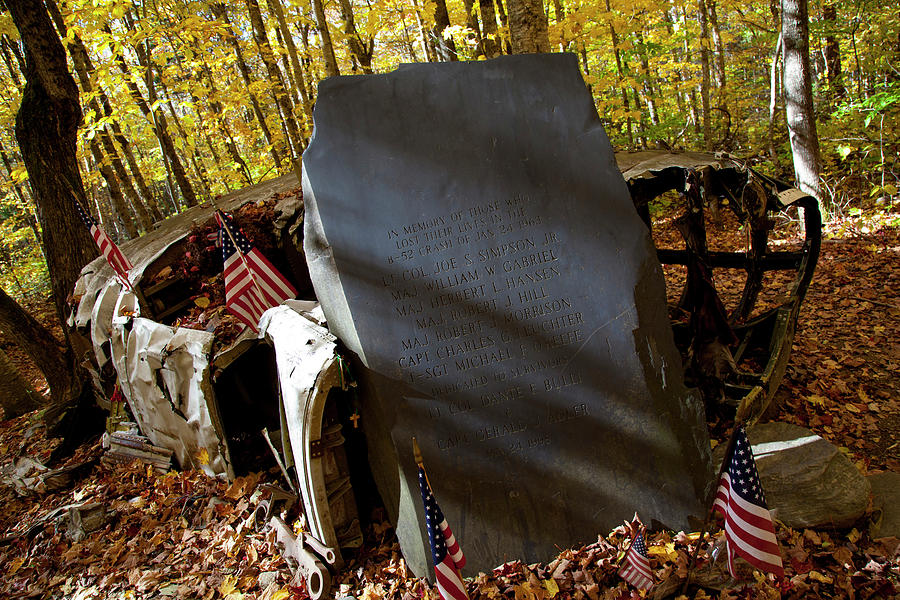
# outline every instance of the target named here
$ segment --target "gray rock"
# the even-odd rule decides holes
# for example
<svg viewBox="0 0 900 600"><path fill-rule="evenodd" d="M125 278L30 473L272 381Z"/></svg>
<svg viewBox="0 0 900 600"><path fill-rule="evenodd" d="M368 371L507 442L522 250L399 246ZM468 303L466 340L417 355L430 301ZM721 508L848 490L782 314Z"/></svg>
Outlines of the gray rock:
<svg viewBox="0 0 900 600"><path fill-rule="evenodd" d="M753 450L768 506L775 517L789 527L800 528L832 527L836 528L849 527L862 517L868 506L870 484L847 457L835 446L810 430L791 424L774 422L754 425L746 431ZM720 464L725 449L722 443L713 454L713 464Z"/></svg>
<svg viewBox="0 0 900 600"><path fill-rule="evenodd" d="M522 55L481 62L404 65L391 74L326 79L319 86L313 139L304 155L305 249L315 289L331 329L358 358L363 420L374 475L411 569L420 576L432 571L410 438L417 436L435 495L467 557L466 575L489 569L507 560L546 561L564 548L593 540L633 514L678 528L687 526L687 516L702 514L701 499L711 481L708 441L701 402L686 387L667 316L662 272L646 227L638 217L573 55Z"/></svg>
<svg viewBox="0 0 900 600"><path fill-rule="evenodd" d="M871 486L876 527L873 533L873 537L895 537L900 538L900 474L889 471L870 475L866 478Z"/></svg>

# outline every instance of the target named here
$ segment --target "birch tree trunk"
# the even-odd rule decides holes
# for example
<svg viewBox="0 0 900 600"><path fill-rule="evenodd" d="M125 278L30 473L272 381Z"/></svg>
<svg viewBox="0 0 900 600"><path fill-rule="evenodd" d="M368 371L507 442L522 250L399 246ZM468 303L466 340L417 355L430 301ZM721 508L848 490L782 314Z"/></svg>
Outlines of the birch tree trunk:
<svg viewBox="0 0 900 600"><path fill-rule="evenodd" d="M311 0L315 17L315 21L320 40L322 47L323 57L327 76L338 76L340 73L338 68L331 37L328 27L324 7L323 0Z"/></svg>
<svg viewBox="0 0 900 600"><path fill-rule="evenodd" d="M809 56L809 29L807 0L782 0L783 69L786 116L793 159L796 180L801 190L821 200L820 174L821 166L819 143L816 126L812 93L812 80Z"/></svg>
<svg viewBox="0 0 900 600"><path fill-rule="evenodd" d="M697 0L699 18L701 30L700 47L701 69L701 79L700 90L704 146L707 151L711 151L713 147L712 140L710 106L710 66L709 53L710 43L708 21L708 17L705 0Z"/></svg>

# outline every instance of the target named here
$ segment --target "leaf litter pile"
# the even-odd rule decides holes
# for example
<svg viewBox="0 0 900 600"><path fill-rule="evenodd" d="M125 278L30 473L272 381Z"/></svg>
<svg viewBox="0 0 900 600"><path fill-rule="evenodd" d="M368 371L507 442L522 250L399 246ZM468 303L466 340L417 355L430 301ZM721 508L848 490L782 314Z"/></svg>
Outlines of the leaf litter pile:
<svg viewBox="0 0 900 600"><path fill-rule="evenodd" d="M0 485L0 561L7 576L0 582L0 598L165 598L307 599L302 583L298 586L256 510L268 496L265 483L279 484L276 472L246 475L229 484L195 472L159 474L142 464L107 466L99 463L101 448L98 443L84 445L61 467L83 465L75 478L22 497L10 485ZM802 311L788 370L779 393L780 409L773 419L807 426L847 452L863 473L900 469L900 238L897 227L873 227L860 219L833 224ZM896 597L900 589L899 539L871 537L865 519L849 530L794 530L775 523L785 565L785 577L777 580L747 567L738 581L727 576L723 535L717 527L703 541L686 598L833 598L868 599ZM680 597L688 563L698 539L698 533L659 531L645 534L656 587L644 593L632 588L616 574L630 538L624 525L583 547L564 549L549 564L508 563L465 579L470 598L524 600ZM329 597L367 600L440 598L435 588L408 571L391 527L378 510L369 517L365 543L334 576ZM0 451L4 480L17 457L46 461L58 441L45 439L38 412L0 423ZM220 300L212 293L209 306L190 309L181 322L200 325L201 314ZM743 283L716 277L723 296ZM302 527L303 517L295 511L286 515L295 528ZM72 526L73 507L82 511L81 529ZM714 432L729 430L728 423L713 428Z"/></svg>

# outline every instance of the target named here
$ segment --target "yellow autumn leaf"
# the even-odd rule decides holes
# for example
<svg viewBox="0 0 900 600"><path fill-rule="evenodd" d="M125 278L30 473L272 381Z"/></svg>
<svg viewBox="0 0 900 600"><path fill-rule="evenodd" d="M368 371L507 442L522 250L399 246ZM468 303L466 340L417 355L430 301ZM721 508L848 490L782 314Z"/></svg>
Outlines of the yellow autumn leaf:
<svg viewBox="0 0 900 600"><path fill-rule="evenodd" d="M848 402L845 406L847 410L848 410L853 413L857 414L861 412L860 409L853 404Z"/></svg>
<svg viewBox="0 0 900 600"><path fill-rule="evenodd" d="M816 571L811 571L807 574L809 578L815 581L827 584L833 583L833 578L829 576L824 575Z"/></svg>
<svg viewBox="0 0 900 600"><path fill-rule="evenodd" d="M283 600L290 597L291 593L287 588L281 588L273 593L270 600Z"/></svg>
<svg viewBox="0 0 900 600"><path fill-rule="evenodd" d="M552 578L543 581L543 584L549 595L549 599L555 597L559 591L558 583Z"/></svg>
<svg viewBox="0 0 900 600"><path fill-rule="evenodd" d="M236 576L227 576L222 582L218 588L219 593L223 596L226 596L236 590L236 586L238 579Z"/></svg>
<svg viewBox="0 0 900 600"><path fill-rule="evenodd" d="M870 398L864 390L860 388L859 390L858 388L857 394L860 400L865 403L868 404L872 401L871 400Z"/></svg>
<svg viewBox="0 0 900 600"><path fill-rule="evenodd" d="M675 545L673 541L660 546L652 546L647 549L650 556L657 556L673 562L677 560L678 554L674 549Z"/></svg>
<svg viewBox="0 0 900 600"><path fill-rule="evenodd" d="M207 308L210 304L210 299L205 296L199 296L194 299L194 303L197 307L202 308Z"/></svg>
<svg viewBox="0 0 900 600"><path fill-rule="evenodd" d="M815 406L824 406L827 400L826 398L820 395L814 394L806 398L807 401Z"/></svg>
<svg viewBox="0 0 900 600"><path fill-rule="evenodd" d="M203 448L198 452L197 457L198 462L202 465L209 465L210 459L209 454L207 449Z"/></svg>
<svg viewBox="0 0 900 600"><path fill-rule="evenodd" d="M855 543L860 539L861 535L859 531L855 528L851 530L851 531L847 536L848 541L852 542L850 543Z"/></svg>
<svg viewBox="0 0 900 600"><path fill-rule="evenodd" d="M20 557L13 560L10 564L8 568L7 574L10 576L17 572L22 566L25 562L26 558L24 557Z"/></svg>

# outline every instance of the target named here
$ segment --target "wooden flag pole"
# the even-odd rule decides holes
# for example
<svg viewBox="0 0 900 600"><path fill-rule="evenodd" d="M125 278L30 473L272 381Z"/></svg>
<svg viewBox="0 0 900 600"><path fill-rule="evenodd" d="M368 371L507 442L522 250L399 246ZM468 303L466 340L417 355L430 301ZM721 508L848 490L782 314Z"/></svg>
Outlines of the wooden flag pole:
<svg viewBox="0 0 900 600"><path fill-rule="evenodd" d="M714 507L716 494L714 493L710 507L708 511L695 546L694 550L687 566L686 578L681 590L681 595L685 594L691 579L692 570L695 565L701 543L708 528L714 512ZM735 423L733 430L726 448L725 454L717 476L714 480L714 483L717 487L725 469L726 463L733 449L736 439L736 432L744 423Z"/></svg>
<svg viewBox="0 0 900 600"><path fill-rule="evenodd" d="M413 436L412 439L414 459L418 468L421 468L425 476L426 482L430 490L431 489L430 482L428 478L427 472L425 469L423 459L420 448L418 444L415 436Z"/></svg>

